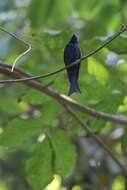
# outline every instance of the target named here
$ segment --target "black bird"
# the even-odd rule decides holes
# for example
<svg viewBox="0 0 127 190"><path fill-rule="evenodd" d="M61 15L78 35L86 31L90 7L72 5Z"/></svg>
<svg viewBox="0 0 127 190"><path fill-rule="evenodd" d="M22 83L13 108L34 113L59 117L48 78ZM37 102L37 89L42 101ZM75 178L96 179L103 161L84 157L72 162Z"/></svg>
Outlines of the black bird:
<svg viewBox="0 0 127 190"><path fill-rule="evenodd" d="M64 62L66 66L69 65L77 60L81 58L81 52L80 47L78 43L78 39L76 35L74 33L71 39L67 45L66 46L64 50ZM73 66L67 69L68 78L70 83L70 89L68 93L68 97L69 96L73 93L75 92L80 93L81 93L78 83L79 73L80 63L78 64Z"/></svg>

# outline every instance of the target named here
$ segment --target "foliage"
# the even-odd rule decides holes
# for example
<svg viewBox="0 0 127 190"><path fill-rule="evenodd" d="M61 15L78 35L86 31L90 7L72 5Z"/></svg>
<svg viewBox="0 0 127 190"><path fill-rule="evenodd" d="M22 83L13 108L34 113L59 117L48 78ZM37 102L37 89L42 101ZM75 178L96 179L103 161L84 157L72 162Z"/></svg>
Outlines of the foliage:
<svg viewBox="0 0 127 190"><path fill-rule="evenodd" d="M17 190L36 189L34 190L48 188L48 184L55 180L54 176L62 177L62 181L57 190L64 188L73 189L109 189L116 190L116 184L122 184L121 189L126 189L127 181L120 171L108 157L92 140L90 141L83 129L70 117L63 107L50 97L24 85L25 84L17 84L0 85L0 154L1 184L5 184L2 190L15 189L15 183L19 184ZM0 18L1 26L16 34L22 39L28 41L32 44L32 51L23 57L17 62L17 66L34 75L45 74L56 70L64 66L63 61L63 54L64 48L73 33L79 34L79 42L82 50L82 54L86 55L104 43L109 36L119 30L121 24L127 24L127 0L93 0L89 1L48 0L7 0L5 1L0 1ZM127 34L126 32L105 48L87 60L81 63L80 76L80 85L82 94L73 94L72 98L81 104L102 112L127 116ZM118 157L126 164L127 140L127 130L122 126L93 118L88 115L78 113L80 118L85 122L87 122L92 131L99 134L113 151L116 151ZM25 50L25 46L14 39L10 36L1 32L0 39L0 59L7 63L12 64L17 56ZM67 95L69 85L66 73L65 71L56 75L39 80L46 84L53 82L50 87L54 90ZM1 74L0 81L8 78ZM19 181L22 180L22 186Z"/></svg>

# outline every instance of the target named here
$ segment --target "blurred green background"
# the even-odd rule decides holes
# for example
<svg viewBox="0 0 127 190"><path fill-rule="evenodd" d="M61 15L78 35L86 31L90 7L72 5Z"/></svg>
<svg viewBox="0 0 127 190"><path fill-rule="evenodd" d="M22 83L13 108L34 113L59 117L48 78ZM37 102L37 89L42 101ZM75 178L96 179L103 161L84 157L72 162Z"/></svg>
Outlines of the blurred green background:
<svg viewBox="0 0 127 190"><path fill-rule="evenodd" d="M34 75L39 75L54 71L64 66L63 59L63 54L64 48L74 32L79 36L79 41L83 55L87 55L91 51L98 47L111 35L118 31L121 24L127 25L127 0L5 0L0 2L0 26L15 34L20 38L32 44L32 51L23 57L17 62L17 66ZM51 127L57 127L65 130L76 147L77 151L77 163L72 175L66 179L55 173L53 182L44 189L47 190L65 190L69 189L76 190L127 190L127 180L113 161L109 157L82 129L66 112L56 101L41 93L22 84L7 84L5 85L0 85L0 133L3 134L4 130L9 126L13 126L16 118L17 122L15 125L20 127L21 120L36 119L41 118L41 125L46 128ZM100 111L127 116L127 31L111 44L89 59L81 64L80 77L80 85L82 94L73 94L72 97L80 103ZM34 188L28 184L26 180L22 162L29 151L29 142L34 142L36 137L30 137L26 143L19 147L7 149L4 145L20 138L20 131L13 133L3 138L5 142L3 143L0 136L0 190L33 190ZM80 118L89 125L93 131L97 133L107 144L112 150L116 152L116 156L127 166L127 132L126 128L119 125L92 118L87 115L79 113ZM19 54L26 50L26 46L5 33L0 31L0 60L11 65ZM69 85L65 70L57 75L41 80L46 84L52 81L51 88L58 91L60 93L67 94ZM0 73L0 79L10 79ZM28 123L29 130L31 130L31 124L33 121Z"/></svg>

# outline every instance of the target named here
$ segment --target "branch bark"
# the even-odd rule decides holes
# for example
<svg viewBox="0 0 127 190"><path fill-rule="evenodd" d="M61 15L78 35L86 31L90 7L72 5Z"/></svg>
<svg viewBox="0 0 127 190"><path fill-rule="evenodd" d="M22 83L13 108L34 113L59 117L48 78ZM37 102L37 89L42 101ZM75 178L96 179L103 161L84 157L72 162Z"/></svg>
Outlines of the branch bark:
<svg viewBox="0 0 127 190"><path fill-rule="evenodd" d="M24 81L25 84L43 93L44 93L49 96L55 99L61 104L63 105L64 104L68 105L74 108L78 111L82 112L98 119L102 119L103 120L108 121L119 124L126 125L127 125L127 118L123 118L118 116L105 113L97 111L86 106L80 104L74 100L67 96L63 94L58 93L57 91L53 90L50 88L46 87L46 85L38 81L31 80L29 81ZM10 67L11 69L11 66L3 63L0 63L0 73L4 74L5 75L9 76L13 78L20 78L18 79L25 77L31 77L31 75L26 73L22 70L17 68L14 69L14 72L11 72Z"/></svg>
<svg viewBox="0 0 127 190"><path fill-rule="evenodd" d="M108 147L97 135L93 133L87 125L88 124L86 124L83 122L82 121L74 111L66 105L64 106L65 108L75 120L79 123L92 138L93 139L99 144L101 148L103 148L112 159L120 168L123 172L125 176L126 175L127 177L127 170L123 164L118 160L114 154Z"/></svg>
<svg viewBox="0 0 127 190"><path fill-rule="evenodd" d="M102 45L95 50L91 52L87 55L86 56L82 56L82 58L69 65L57 70L53 72L48 73L43 75L36 76L32 76L27 78L23 78L14 80L2 80L1 79L0 84L9 83L26 82L24 81L36 80L42 78L46 78L50 76L58 74L60 72L64 71L64 70L73 66L81 62L82 61L87 59L95 54L105 47L109 45L112 41L119 37L121 33L125 32L127 29L123 24L122 27L121 26L120 31L115 34L111 37L110 37L108 41L107 41ZM19 38L15 36L16 35L10 34L17 39ZM5 32L9 34L9 32L5 31ZM18 39L21 41L23 40ZM28 46L28 43L24 43L27 44ZM30 44L29 47L31 47ZM2 30L4 31L3 28ZM1 27L0 29L1 31Z"/></svg>

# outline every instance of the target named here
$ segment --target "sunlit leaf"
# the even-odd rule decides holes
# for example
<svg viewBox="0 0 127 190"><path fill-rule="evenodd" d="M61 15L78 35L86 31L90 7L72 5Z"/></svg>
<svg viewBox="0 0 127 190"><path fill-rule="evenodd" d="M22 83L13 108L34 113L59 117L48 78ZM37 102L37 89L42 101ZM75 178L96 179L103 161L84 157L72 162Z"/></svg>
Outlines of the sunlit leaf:
<svg viewBox="0 0 127 190"><path fill-rule="evenodd" d="M96 77L96 81L97 80L103 85L105 85L107 81L109 78L108 70L104 67L105 66L99 63L95 60L91 58L89 60L88 68L88 72Z"/></svg>

